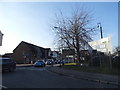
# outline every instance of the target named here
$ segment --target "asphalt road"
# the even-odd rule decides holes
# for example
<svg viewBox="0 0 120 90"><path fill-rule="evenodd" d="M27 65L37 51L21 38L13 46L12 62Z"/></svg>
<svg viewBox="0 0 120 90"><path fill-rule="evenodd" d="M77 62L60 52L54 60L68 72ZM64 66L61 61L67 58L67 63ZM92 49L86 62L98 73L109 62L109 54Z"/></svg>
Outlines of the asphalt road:
<svg viewBox="0 0 120 90"><path fill-rule="evenodd" d="M49 71L47 71L46 67L34 68L36 67L19 67L13 72L6 72L2 74L2 85L0 85L1 86L4 88L117 88L117 86L107 84L103 84L89 81L78 79L73 78L57 74L53 73Z"/></svg>

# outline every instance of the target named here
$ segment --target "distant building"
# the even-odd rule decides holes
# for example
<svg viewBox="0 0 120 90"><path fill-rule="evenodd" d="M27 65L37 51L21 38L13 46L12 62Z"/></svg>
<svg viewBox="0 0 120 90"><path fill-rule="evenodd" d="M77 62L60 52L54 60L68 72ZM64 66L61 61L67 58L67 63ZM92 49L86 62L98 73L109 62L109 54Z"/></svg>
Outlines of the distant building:
<svg viewBox="0 0 120 90"><path fill-rule="evenodd" d="M3 35L1 31L0 32L0 46L2 46L2 41Z"/></svg>
<svg viewBox="0 0 120 90"><path fill-rule="evenodd" d="M34 45L23 41L13 50L13 56L12 54L13 59L15 59L17 63L33 63L37 60L47 60L47 59L52 57L50 57L51 49L49 48L45 48Z"/></svg>
<svg viewBox="0 0 120 90"><path fill-rule="evenodd" d="M0 55L0 58L2 58L2 55Z"/></svg>
<svg viewBox="0 0 120 90"><path fill-rule="evenodd" d="M52 51L52 58L55 60L60 60L60 55L59 51Z"/></svg>
<svg viewBox="0 0 120 90"><path fill-rule="evenodd" d="M5 53L5 54L1 56L4 57L12 58L13 53Z"/></svg>

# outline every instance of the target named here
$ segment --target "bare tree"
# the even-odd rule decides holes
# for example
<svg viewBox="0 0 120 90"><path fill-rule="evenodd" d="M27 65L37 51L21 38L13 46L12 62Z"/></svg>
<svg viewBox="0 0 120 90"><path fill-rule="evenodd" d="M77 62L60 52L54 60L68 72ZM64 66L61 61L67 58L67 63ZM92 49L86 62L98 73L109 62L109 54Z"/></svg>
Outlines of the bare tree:
<svg viewBox="0 0 120 90"><path fill-rule="evenodd" d="M60 14L56 14L55 17L56 15L55 19L54 30L57 36L56 39L58 39L59 47L66 48L64 47L75 49L77 58L77 60L80 64L81 59L80 61L80 50L85 49L85 46L89 44L87 43L92 40L92 39L91 35L92 37L94 30L95 32L95 28L91 27L90 22L91 24L92 19L93 18L91 18L89 13L83 10L77 9L76 10L72 10L74 11L70 14L72 15L68 17L65 16L65 18L63 14L60 10Z"/></svg>
<svg viewBox="0 0 120 90"><path fill-rule="evenodd" d="M116 46L118 47L115 47L114 52L113 54L116 55L120 55L120 46Z"/></svg>

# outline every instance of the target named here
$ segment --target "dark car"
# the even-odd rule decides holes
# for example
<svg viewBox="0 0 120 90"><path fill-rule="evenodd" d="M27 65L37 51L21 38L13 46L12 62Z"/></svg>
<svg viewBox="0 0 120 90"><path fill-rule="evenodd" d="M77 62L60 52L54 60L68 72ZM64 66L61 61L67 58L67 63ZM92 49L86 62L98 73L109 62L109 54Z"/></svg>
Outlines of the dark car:
<svg viewBox="0 0 120 90"><path fill-rule="evenodd" d="M10 72L14 71L16 68L16 63L13 59L9 58L0 58L0 61L2 65L2 71L6 71L6 70Z"/></svg>
<svg viewBox="0 0 120 90"><path fill-rule="evenodd" d="M39 60L34 63L34 67L45 67L45 63L42 61Z"/></svg>
<svg viewBox="0 0 120 90"><path fill-rule="evenodd" d="M114 56L112 60L113 67L115 67L120 68L120 56Z"/></svg>

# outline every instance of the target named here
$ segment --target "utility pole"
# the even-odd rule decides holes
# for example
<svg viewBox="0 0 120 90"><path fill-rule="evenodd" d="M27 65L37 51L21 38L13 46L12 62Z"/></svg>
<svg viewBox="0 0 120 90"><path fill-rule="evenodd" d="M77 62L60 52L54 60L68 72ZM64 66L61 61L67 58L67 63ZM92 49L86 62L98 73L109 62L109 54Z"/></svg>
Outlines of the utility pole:
<svg viewBox="0 0 120 90"><path fill-rule="evenodd" d="M102 29L101 23L98 23L98 27L100 28L101 40L103 38Z"/></svg>
<svg viewBox="0 0 120 90"><path fill-rule="evenodd" d="M2 46L2 41L3 35L1 31L0 32L0 46Z"/></svg>

